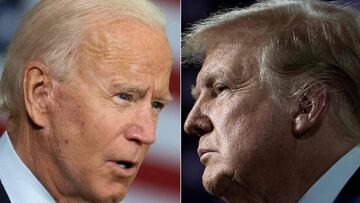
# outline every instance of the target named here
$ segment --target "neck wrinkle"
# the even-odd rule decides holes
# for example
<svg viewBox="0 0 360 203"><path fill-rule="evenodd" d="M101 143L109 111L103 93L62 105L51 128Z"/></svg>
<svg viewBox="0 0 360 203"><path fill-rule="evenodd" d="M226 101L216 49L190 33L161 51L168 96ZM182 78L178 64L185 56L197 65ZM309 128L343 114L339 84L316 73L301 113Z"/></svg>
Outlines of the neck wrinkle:
<svg viewBox="0 0 360 203"><path fill-rule="evenodd" d="M56 202L66 203L69 202L64 194L62 194L52 177L48 172L53 169L47 164L51 162L51 158L47 153L48 149L44 149L47 147L39 143L44 142L40 138L46 136L41 128L34 128L24 116L20 116L10 115L8 120L7 129L11 142L17 154L21 160L32 173L36 178L46 189ZM50 158L50 162L46 161Z"/></svg>

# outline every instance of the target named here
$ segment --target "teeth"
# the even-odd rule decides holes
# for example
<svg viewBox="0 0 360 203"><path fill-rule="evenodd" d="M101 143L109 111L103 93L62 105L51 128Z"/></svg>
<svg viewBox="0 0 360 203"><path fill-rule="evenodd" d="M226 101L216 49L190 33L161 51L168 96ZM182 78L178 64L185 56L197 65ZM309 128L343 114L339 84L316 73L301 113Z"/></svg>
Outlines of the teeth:
<svg viewBox="0 0 360 203"><path fill-rule="evenodd" d="M124 169L128 169L132 167L133 164L129 162L122 161L118 161L117 163L120 167Z"/></svg>

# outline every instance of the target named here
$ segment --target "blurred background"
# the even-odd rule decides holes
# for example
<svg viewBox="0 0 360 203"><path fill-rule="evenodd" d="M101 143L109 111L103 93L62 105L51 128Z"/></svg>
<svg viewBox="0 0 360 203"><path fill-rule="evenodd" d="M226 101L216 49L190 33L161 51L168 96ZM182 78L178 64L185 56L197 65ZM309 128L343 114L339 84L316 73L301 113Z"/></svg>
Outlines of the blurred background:
<svg viewBox="0 0 360 203"><path fill-rule="evenodd" d="M188 135L182 130L182 164L181 179L182 177L181 196L182 202L187 203L196 203L200 202L213 203L223 203L225 202L208 194L202 186L202 179L201 179L204 168L201 164L197 152L198 143L199 137ZM209 16L209 14L222 10L235 7L246 7L257 1L251 0L211 0L213 1L205 0L181 0L181 29L183 34L194 23ZM182 124L183 124L195 101L191 95L191 85L196 85L196 76L202 65L182 64L181 83L181 106ZM340 0L339 3L344 4L350 4L354 7L360 8L360 2L357 0Z"/></svg>
<svg viewBox="0 0 360 203"><path fill-rule="evenodd" d="M130 187L129 192L122 202L129 203L139 202L150 203L178 203L180 199L180 105L180 0L154 0L153 2L162 8L166 15L167 25L166 29L173 52L174 65L171 80L171 91L175 99L161 114L157 128L157 135L156 142L151 148L148 156L142 166L137 177L134 182ZM3 65L3 59L9 42L23 16L38 0L0 0L0 73L2 73ZM0 115L0 134L6 129L6 115Z"/></svg>

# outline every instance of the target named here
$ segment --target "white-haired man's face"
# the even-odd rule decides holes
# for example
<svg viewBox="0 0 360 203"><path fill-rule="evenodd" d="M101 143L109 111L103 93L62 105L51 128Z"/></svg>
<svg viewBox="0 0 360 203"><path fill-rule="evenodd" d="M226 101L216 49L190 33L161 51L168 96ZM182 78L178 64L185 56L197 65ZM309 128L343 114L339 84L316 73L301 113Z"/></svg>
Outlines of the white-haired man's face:
<svg viewBox="0 0 360 203"><path fill-rule="evenodd" d="M253 46L240 46L235 43L220 43L219 45L209 50L201 70L197 78L196 87L192 90L196 101L185 123L185 130L190 134L194 134L200 136L198 150L200 160L205 167L203 175L203 183L206 190L217 196L222 197L231 202L251 202L266 201L266 196L271 188L277 187L285 181L287 176L292 169L293 147L295 143L291 131L291 118L284 108L272 99L266 87L261 85L257 68L250 62L255 52Z"/></svg>
<svg viewBox="0 0 360 203"><path fill-rule="evenodd" d="M95 202L114 202L123 199L129 185L135 177L150 145L154 143L156 123L161 109L170 100L169 83L172 61L171 52L166 37L162 30L155 30L135 20L125 20L97 27L89 32L81 44L79 51L78 70L73 79L68 83L54 83L53 99L49 109L48 144L52 161L46 166L59 192L67 196L77 197Z"/></svg>

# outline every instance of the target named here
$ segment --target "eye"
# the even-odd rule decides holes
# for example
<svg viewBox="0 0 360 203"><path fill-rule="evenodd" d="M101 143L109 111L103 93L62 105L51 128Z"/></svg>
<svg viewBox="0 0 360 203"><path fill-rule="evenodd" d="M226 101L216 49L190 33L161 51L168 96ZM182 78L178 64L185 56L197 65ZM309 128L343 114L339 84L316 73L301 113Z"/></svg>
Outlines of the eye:
<svg viewBox="0 0 360 203"><path fill-rule="evenodd" d="M218 95L222 93L223 92L228 89L228 87L222 84L216 84L214 87L214 91L216 95Z"/></svg>
<svg viewBox="0 0 360 203"><path fill-rule="evenodd" d="M160 110L164 107L164 104L160 102L156 101L153 101L152 104L152 108Z"/></svg>
<svg viewBox="0 0 360 203"><path fill-rule="evenodd" d="M131 95L127 93L121 93L117 95L119 99L120 98L122 100L127 101L131 101L132 99L132 95Z"/></svg>

